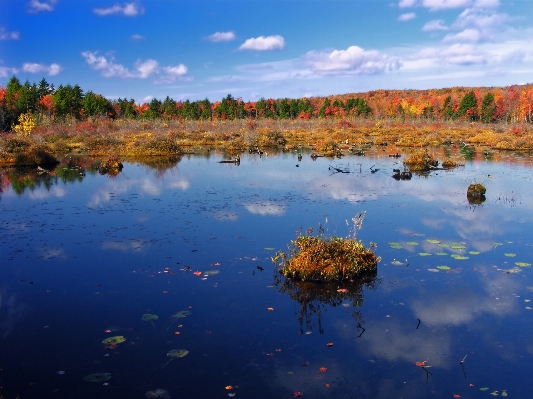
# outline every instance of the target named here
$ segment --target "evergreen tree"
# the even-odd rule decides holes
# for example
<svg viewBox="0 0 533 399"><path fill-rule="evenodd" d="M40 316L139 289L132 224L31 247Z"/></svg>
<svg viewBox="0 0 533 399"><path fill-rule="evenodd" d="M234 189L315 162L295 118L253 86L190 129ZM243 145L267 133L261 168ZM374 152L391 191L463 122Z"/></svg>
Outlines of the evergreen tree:
<svg viewBox="0 0 533 399"><path fill-rule="evenodd" d="M459 108L456 114L460 117L465 116L468 118L466 119L475 120L477 117L477 112L476 108L477 104L477 100L473 91L470 91L464 95L459 105Z"/></svg>
<svg viewBox="0 0 533 399"><path fill-rule="evenodd" d="M84 115L92 117L103 116L107 116L114 115L114 109L112 106L111 102L102 96L89 91L85 95L83 101L83 105Z"/></svg>
<svg viewBox="0 0 533 399"><path fill-rule="evenodd" d="M489 92L484 96L482 104L481 113L481 120L486 123L490 123L494 121L494 117L496 110L496 106L495 99L493 94Z"/></svg>
<svg viewBox="0 0 533 399"><path fill-rule="evenodd" d="M450 119L454 119L455 117L455 112L453 111L453 107L451 103L451 95L450 95L446 97L446 98L443 105L443 111L442 111L445 118Z"/></svg>

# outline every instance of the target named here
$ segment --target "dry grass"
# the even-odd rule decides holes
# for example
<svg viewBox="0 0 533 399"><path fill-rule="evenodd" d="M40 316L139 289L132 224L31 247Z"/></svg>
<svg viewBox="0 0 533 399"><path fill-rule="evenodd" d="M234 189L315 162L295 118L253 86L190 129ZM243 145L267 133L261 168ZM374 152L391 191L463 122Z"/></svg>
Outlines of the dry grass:
<svg viewBox="0 0 533 399"><path fill-rule="evenodd" d="M422 121L408 123L382 120L378 122L366 119L330 119L291 120L271 120L267 119L224 121L166 121L122 120L70 121L64 124L47 123L36 127L29 136L25 137L9 134L0 137L0 163L13 165L16 153L37 145L51 154L63 155L67 153L76 153L94 156L106 156L111 153L121 156L178 155L184 152L195 152L214 148L237 153L251 149L290 150L296 148L310 150L320 155L329 156L339 155L352 148L361 148L371 145L391 145L408 148L424 148L431 145L451 144L462 142L491 149L510 150L533 150L533 127L523 124L511 125L456 122L450 123Z"/></svg>

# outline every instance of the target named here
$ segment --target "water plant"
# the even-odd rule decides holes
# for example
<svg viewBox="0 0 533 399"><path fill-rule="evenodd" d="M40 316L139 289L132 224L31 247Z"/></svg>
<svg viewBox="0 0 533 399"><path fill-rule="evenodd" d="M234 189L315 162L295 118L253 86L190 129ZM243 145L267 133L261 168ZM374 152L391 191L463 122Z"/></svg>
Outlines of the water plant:
<svg viewBox="0 0 533 399"><path fill-rule="evenodd" d="M187 354L188 356L189 351L184 349L173 349L167 353L167 357L168 357L172 358L162 367L165 367L169 363L176 358L181 358L186 356Z"/></svg>
<svg viewBox="0 0 533 399"><path fill-rule="evenodd" d="M288 245L288 252L278 251L272 259L280 273L286 277L296 280L325 282L330 281L350 281L366 273L377 271L377 263L381 260L375 254L371 248L366 248L362 242L357 240L356 233L361 228L365 213L360 213L352 219L353 225L353 231L346 237L326 236L320 224L317 235L313 235L313 228L308 229L305 234L300 231L297 238Z"/></svg>
<svg viewBox="0 0 533 399"><path fill-rule="evenodd" d="M150 321L154 328L155 330L156 328L156 327L154 323L153 324L153 320L157 320L158 318L158 316L153 314L143 314L141 318L141 320L146 321Z"/></svg>
<svg viewBox="0 0 533 399"><path fill-rule="evenodd" d="M480 204L486 200L485 196L486 190L485 186L479 183L473 183L471 184L470 184L467 190L467 198L470 204Z"/></svg>

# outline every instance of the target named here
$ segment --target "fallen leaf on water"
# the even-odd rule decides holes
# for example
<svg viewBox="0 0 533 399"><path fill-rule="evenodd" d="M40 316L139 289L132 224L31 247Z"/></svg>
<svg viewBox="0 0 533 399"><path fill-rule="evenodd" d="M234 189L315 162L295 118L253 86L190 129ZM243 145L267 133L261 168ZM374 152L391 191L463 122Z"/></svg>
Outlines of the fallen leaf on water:
<svg viewBox="0 0 533 399"><path fill-rule="evenodd" d="M309 364L309 362L305 362L301 364L303 365L301 366L308 366Z"/></svg>
<svg viewBox="0 0 533 399"><path fill-rule="evenodd" d="M338 289L337 292L344 293L348 292L348 290L344 288L340 288L342 289Z"/></svg>
<svg viewBox="0 0 533 399"><path fill-rule="evenodd" d="M455 394L454 392L453 397L455 398L459 398L462 397L458 394Z"/></svg>
<svg viewBox="0 0 533 399"><path fill-rule="evenodd" d="M426 365L426 361L422 361L420 362L415 362L415 365L419 367L425 367Z"/></svg>
<svg viewBox="0 0 533 399"><path fill-rule="evenodd" d="M292 393L293 397L300 397L302 396L302 392L296 391Z"/></svg>
<svg viewBox="0 0 533 399"><path fill-rule="evenodd" d="M486 391L490 389L487 387L483 387L478 389L482 390L480 391Z"/></svg>
<svg viewBox="0 0 533 399"><path fill-rule="evenodd" d="M266 356L273 356L273 353L267 353Z"/></svg>
<svg viewBox="0 0 533 399"><path fill-rule="evenodd" d="M320 367L319 370L321 372L326 372L327 370L327 368L325 367Z"/></svg>
<svg viewBox="0 0 533 399"><path fill-rule="evenodd" d="M277 352L281 352L281 348L276 348L275 351Z"/></svg>
<svg viewBox="0 0 533 399"><path fill-rule="evenodd" d="M228 393L228 397L234 397L235 395L235 393Z"/></svg>
<svg viewBox="0 0 533 399"><path fill-rule="evenodd" d="M228 390L232 390L233 388L233 386L229 385L224 387L226 388L224 389Z"/></svg>
<svg viewBox="0 0 533 399"><path fill-rule="evenodd" d="M332 386L328 383L326 383L323 385L327 388L330 388Z"/></svg>
<svg viewBox="0 0 533 399"><path fill-rule="evenodd" d="M272 311L275 309L271 307L268 307L267 309L268 311Z"/></svg>
<svg viewBox="0 0 533 399"><path fill-rule="evenodd" d="M196 271L192 273L197 276L201 276L202 274L203 273L199 271Z"/></svg>
<svg viewBox="0 0 533 399"><path fill-rule="evenodd" d="M332 347L334 345L333 342L331 342L327 343L328 348L329 347Z"/></svg>

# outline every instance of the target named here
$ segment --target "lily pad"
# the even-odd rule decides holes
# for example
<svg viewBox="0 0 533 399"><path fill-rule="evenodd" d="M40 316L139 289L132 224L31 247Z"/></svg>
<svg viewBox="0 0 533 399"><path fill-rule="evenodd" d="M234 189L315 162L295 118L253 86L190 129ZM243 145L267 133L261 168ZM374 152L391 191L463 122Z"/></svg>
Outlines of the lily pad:
<svg viewBox="0 0 533 399"><path fill-rule="evenodd" d="M449 254L445 252L436 252L435 255L442 256L446 256Z"/></svg>
<svg viewBox="0 0 533 399"><path fill-rule="evenodd" d="M450 245L450 248L457 250L462 250L467 248L463 245Z"/></svg>
<svg viewBox="0 0 533 399"><path fill-rule="evenodd" d="M490 389L487 387L483 387L478 389L482 390L480 391L486 391Z"/></svg>
<svg viewBox="0 0 533 399"><path fill-rule="evenodd" d="M451 257L457 260L465 260L469 259L468 257L456 254L452 254Z"/></svg>
<svg viewBox="0 0 533 399"><path fill-rule="evenodd" d="M448 266L443 265L441 266L437 266L437 269L444 270L450 270L452 269Z"/></svg>
<svg viewBox="0 0 533 399"><path fill-rule="evenodd" d="M413 241L409 241L411 242L406 242L407 245L414 246L418 245L418 243Z"/></svg>
<svg viewBox="0 0 533 399"><path fill-rule="evenodd" d="M441 247L446 247L444 248L450 247L450 245L446 243L439 243L438 246Z"/></svg>
<svg viewBox="0 0 533 399"><path fill-rule="evenodd" d="M395 259L395 260L392 261L391 264L397 266L403 265L403 263L402 262Z"/></svg>
<svg viewBox="0 0 533 399"><path fill-rule="evenodd" d="M142 315L141 320L146 321L158 320L158 316L153 314L143 314L143 317Z"/></svg>
<svg viewBox="0 0 533 399"><path fill-rule="evenodd" d="M153 391L147 391L145 394L145 398L150 399L166 399L170 398L170 395L168 391L163 389L157 389Z"/></svg>
<svg viewBox="0 0 533 399"><path fill-rule="evenodd" d="M515 266L516 265L520 267L530 267L531 265L531 263L521 262L515 262Z"/></svg>
<svg viewBox="0 0 533 399"><path fill-rule="evenodd" d="M401 249L403 248L400 244L399 242L390 242L388 243L391 248L396 249Z"/></svg>
<svg viewBox="0 0 533 399"><path fill-rule="evenodd" d="M426 239L426 242L434 244L440 244L440 241L435 239Z"/></svg>
<svg viewBox="0 0 533 399"><path fill-rule="evenodd" d="M88 375L82 378L88 382L99 382L106 381L110 379L111 379L111 373L96 373Z"/></svg>
<svg viewBox="0 0 533 399"><path fill-rule="evenodd" d="M470 251L469 254L472 255L478 255L481 253L478 251Z"/></svg>
<svg viewBox="0 0 533 399"><path fill-rule="evenodd" d="M417 255L422 256L430 256L433 254L425 252L422 252Z"/></svg>
<svg viewBox="0 0 533 399"><path fill-rule="evenodd" d="M504 256L509 257L514 257L517 255L514 253L504 253Z"/></svg>
<svg viewBox="0 0 533 399"><path fill-rule="evenodd" d="M116 345L124 342L127 340L122 336L111 336L113 337L109 337L103 340L102 343L106 345Z"/></svg>
<svg viewBox="0 0 533 399"><path fill-rule="evenodd" d="M164 367L169 363L176 358L181 358L186 356L189 352L188 350L182 349L173 349L167 353L167 357L171 357L171 359L162 367Z"/></svg>
<svg viewBox="0 0 533 399"><path fill-rule="evenodd" d="M221 272L218 270L209 270L202 273L205 275L209 275L207 276L219 274Z"/></svg>

